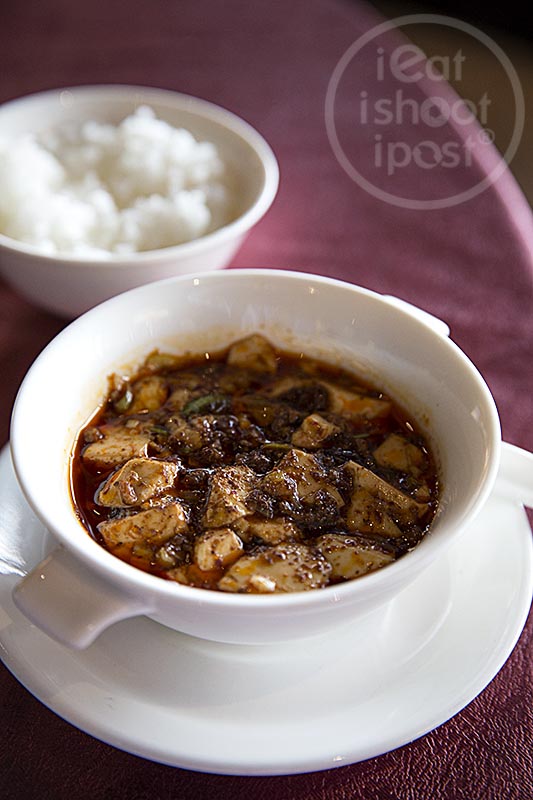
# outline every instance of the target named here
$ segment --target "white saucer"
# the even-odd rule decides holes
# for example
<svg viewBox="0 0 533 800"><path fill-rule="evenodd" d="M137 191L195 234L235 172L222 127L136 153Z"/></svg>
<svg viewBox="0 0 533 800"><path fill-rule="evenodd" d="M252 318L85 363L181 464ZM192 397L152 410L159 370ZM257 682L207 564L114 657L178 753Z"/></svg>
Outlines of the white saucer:
<svg viewBox="0 0 533 800"><path fill-rule="evenodd" d="M349 764L388 752L429 732L462 709L492 680L510 654L525 623L533 591L533 551L530 527L512 482L518 450L504 444L501 470L495 489L482 513L445 560L434 566L390 604L356 626L333 630L329 636L277 647L239 647L206 642L176 633L144 617L121 622L109 629L87 651L73 652L56 643L36 628L13 606L10 593L17 580L37 563L52 545L46 532L28 508L17 486L7 448L0 455L0 648L7 667L44 704L77 727L118 748L166 764L216 773L259 775L299 773Z"/></svg>

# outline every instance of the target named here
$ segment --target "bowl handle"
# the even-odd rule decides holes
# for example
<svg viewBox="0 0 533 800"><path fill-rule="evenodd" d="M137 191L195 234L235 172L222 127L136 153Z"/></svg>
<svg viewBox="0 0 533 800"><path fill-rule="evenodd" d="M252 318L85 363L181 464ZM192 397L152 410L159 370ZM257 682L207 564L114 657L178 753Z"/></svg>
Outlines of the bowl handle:
<svg viewBox="0 0 533 800"><path fill-rule="evenodd" d="M502 442L500 469L496 486L500 492L526 506L533 509L533 453L508 443Z"/></svg>
<svg viewBox="0 0 533 800"><path fill-rule="evenodd" d="M58 547L13 589L13 599L19 610L48 635L63 644L75 649L85 649L109 626L120 620L154 611L147 603L134 598L121 589L114 586L86 567L63 547Z"/></svg>

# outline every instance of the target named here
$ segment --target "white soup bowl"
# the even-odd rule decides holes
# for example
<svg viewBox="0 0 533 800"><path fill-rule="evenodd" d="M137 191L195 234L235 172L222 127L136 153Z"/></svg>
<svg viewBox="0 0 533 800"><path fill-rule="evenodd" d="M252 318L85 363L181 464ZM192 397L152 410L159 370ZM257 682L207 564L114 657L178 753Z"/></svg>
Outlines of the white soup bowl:
<svg viewBox="0 0 533 800"><path fill-rule="evenodd" d="M241 270L176 278L140 287L101 304L72 323L47 346L30 369L20 389L13 411L11 445L17 478L31 507L57 541L58 548L14 589L15 602L31 620L54 637L74 647L85 647L113 622L143 613L174 629L206 639L245 644L279 642L321 633L340 623L353 622L389 601L453 544L484 503L496 476L500 450L499 420L492 396L478 371L448 336L444 324L404 303L346 283L300 273L265 270ZM129 373L154 348L179 353L218 349L254 331L263 333L277 346L324 359L365 376L404 406L429 440L438 466L441 491L439 506L429 532L417 547L389 566L359 579L313 591L270 595L236 595L185 586L150 575L116 558L93 540L76 515L69 488L71 456L77 433L105 397L110 373Z"/></svg>

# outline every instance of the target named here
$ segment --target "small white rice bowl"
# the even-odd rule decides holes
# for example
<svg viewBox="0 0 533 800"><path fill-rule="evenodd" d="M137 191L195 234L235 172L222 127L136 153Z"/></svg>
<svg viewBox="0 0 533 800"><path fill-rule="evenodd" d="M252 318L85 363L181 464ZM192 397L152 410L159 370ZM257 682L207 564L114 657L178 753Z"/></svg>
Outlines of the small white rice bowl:
<svg viewBox="0 0 533 800"><path fill-rule="evenodd" d="M214 143L198 140L186 128L177 128L158 118L150 107L142 105L116 125L95 121L68 124L49 130L38 136L29 133L15 140L6 137L0 138L0 233L37 248L45 254L67 253L95 258L154 250L179 244L196 239L227 224L232 218L231 176Z"/></svg>
<svg viewBox="0 0 533 800"><path fill-rule="evenodd" d="M279 169L274 153L263 137L245 121L224 108L192 96L153 87L106 85L63 88L30 95L0 105L0 275L20 294L39 307L71 318L114 295L146 283L186 273L205 273L227 267L249 233L270 208L278 189Z"/></svg>

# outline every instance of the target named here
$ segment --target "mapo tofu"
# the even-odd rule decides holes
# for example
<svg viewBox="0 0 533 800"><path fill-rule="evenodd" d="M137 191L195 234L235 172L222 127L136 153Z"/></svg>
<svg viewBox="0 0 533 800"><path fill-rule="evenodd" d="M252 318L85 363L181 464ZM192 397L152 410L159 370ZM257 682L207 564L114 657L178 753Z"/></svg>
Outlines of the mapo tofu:
<svg viewBox="0 0 533 800"><path fill-rule="evenodd" d="M260 334L252 334L220 352L191 356L176 356L154 352L130 379L113 378L107 400L79 435L73 457L72 491L77 513L91 535L114 555L158 577L195 587L226 592L266 594L310 590L358 578L390 564L418 544L428 530L436 509L438 488L435 464L426 440L394 400L349 372L302 355L277 350Z"/></svg>

